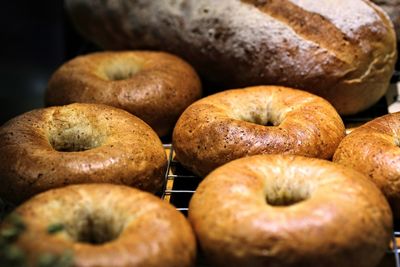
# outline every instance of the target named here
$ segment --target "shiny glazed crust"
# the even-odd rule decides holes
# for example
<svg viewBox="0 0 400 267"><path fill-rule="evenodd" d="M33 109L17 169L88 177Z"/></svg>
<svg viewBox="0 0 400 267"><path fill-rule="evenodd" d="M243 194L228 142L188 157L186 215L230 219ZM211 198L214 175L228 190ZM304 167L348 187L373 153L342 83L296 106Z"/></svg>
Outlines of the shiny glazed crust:
<svg viewBox="0 0 400 267"><path fill-rule="evenodd" d="M203 76L219 85L234 88L255 85L279 85L303 89L324 97L332 103L339 113L344 115L357 113L377 102L386 92L396 59L396 38L392 23L387 15L377 6L366 0L221 0L166 0L152 1L144 0L130 1L66 0L66 6L73 20L83 35L105 48L112 49L144 48L165 50L180 56L193 65Z"/></svg>
<svg viewBox="0 0 400 267"><path fill-rule="evenodd" d="M194 103L182 114L175 127L173 134L173 143L177 159L186 167L200 176L204 176L215 168L227 162L245 156L259 154L291 154L330 159L344 135L344 126L341 119L333 107L326 101L319 97L303 91L288 88L272 86L260 86L222 92L202 99ZM272 123L275 126L264 126Z"/></svg>
<svg viewBox="0 0 400 267"><path fill-rule="evenodd" d="M343 139L333 157L334 162L353 168L367 175L383 192L389 200L394 208L393 212L396 217L400 218L400 150L399 146L400 142L400 113L393 113L375 119L357 128Z"/></svg>
<svg viewBox="0 0 400 267"><path fill-rule="evenodd" d="M155 267L164 266L169 267L192 266L196 255L196 241L192 230L186 219L173 207L148 193L135 189L123 186L107 184L87 184L83 185L74 185L45 192L34 197L15 210L15 214L20 216L27 229L19 236L16 246L21 249L28 263L28 267L34 267L42 255L61 255L67 252L72 253L73 267L133 267L138 266ZM114 240L100 244L95 244L80 242L77 238L85 231L94 233L100 236L110 234L114 235ZM55 225L62 225L59 231L51 233L49 229ZM3 224L3 229L7 228L7 224Z"/></svg>
<svg viewBox="0 0 400 267"><path fill-rule="evenodd" d="M378 188L363 175L351 169L323 160L287 155L259 155L233 161L215 170L201 182L190 203L189 210L189 218L200 244L206 255L215 266L233 266L328 267L374 267L384 255L391 237L392 221L390 207Z"/></svg>
<svg viewBox="0 0 400 267"><path fill-rule="evenodd" d="M127 185L154 192L161 190L165 170L167 163L166 155L160 140L154 131L141 120L125 111L104 105L92 104L72 104L65 106L40 109L29 112L12 119L0 128L0 196L9 201L18 203L33 195L51 188L61 187L69 184L103 182Z"/></svg>
<svg viewBox="0 0 400 267"><path fill-rule="evenodd" d="M159 52L128 51L120 52L99 52L77 57L61 66L52 76L48 84L45 101L47 105L63 105L78 102L106 104L123 109L137 116L147 123L161 136L165 135L171 131L176 121L185 108L201 96L201 86L199 78L193 68L181 59L170 54Z"/></svg>

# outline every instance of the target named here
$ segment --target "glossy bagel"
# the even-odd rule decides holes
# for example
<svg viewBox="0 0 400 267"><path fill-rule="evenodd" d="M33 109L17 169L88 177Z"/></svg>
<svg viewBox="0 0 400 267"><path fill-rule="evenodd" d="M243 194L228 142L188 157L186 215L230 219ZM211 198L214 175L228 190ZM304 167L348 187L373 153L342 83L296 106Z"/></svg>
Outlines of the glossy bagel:
<svg viewBox="0 0 400 267"><path fill-rule="evenodd" d="M385 198L378 188L362 174L351 169L324 160L288 155L258 155L233 161L215 170L201 182L189 205L189 219L198 238L200 245L213 266L235 266L328 267L375 267L388 249L392 229L392 217L390 208Z"/></svg>
<svg viewBox="0 0 400 267"><path fill-rule="evenodd" d="M155 267L164 266L168 267L193 266L196 254L196 240L191 228L184 216L173 207L160 199L148 193L121 185L101 184L83 184L70 186L45 192L34 197L16 209L10 218L5 220L1 228L2 232L10 231L17 231L18 237L16 241L11 240L9 245L21 251L20 258L25 264L17 266L35 267L39 266L110 267L134 267L138 266Z"/></svg>
<svg viewBox="0 0 400 267"><path fill-rule="evenodd" d="M159 52L128 51L120 52L99 52L77 57L61 66L52 76L49 82L45 100L47 105L63 105L76 102L97 103L105 104L126 110L145 121L161 136L165 135L171 131L176 121L185 108L201 96L201 86L199 78L191 66L182 60L170 54Z"/></svg>
<svg viewBox="0 0 400 267"><path fill-rule="evenodd" d="M261 154L291 154L330 159L344 135L344 126L341 119L333 107L326 101L319 97L303 91L288 88L273 86L260 86L222 92L202 99L194 103L182 114L175 127L173 134L173 143L177 159L186 167L200 176L204 176L215 168L231 160L250 155Z"/></svg>
<svg viewBox="0 0 400 267"><path fill-rule="evenodd" d="M400 137L400 113L393 113L375 119L355 129L347 136L343 139L333 157L334 162L353 168L367 175L383 192L391 203L395 217L400 218Z"/></svg>
<svg viewBox="0 0 400 267"><path fill-rule="evenodd" d="M167 161L166 156L160 140L154 131L141 120L125 111L109 106L94 104L72 104L67 106L38 109L19 116L11 120L0 128L0 197L12 202L20 202L35 194L46 190L71 184L82 183L103 182L128 185L152 192L157 192L162 188Z"/></svg>

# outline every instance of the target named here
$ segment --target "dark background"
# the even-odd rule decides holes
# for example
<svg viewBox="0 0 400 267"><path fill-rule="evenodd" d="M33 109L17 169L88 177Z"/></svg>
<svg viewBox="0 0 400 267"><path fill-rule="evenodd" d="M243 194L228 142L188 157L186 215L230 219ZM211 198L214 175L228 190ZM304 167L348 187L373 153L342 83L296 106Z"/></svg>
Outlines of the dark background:
<svg viewBox="0 0 400 267"><path fill-rule="evenodd" d="M63 8L63 0L15 1L3 1L0 10L0 113L0 124L13 117L26 111L43 106L43 95L49 78L52 72L66 60L76 55L84 42L73 28Z"/></svg>

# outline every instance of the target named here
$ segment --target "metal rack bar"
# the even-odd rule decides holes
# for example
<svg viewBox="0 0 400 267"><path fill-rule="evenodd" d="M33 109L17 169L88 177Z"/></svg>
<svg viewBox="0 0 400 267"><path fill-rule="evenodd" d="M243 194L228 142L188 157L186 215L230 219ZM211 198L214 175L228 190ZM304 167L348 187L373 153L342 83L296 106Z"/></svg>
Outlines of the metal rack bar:
<svg viewBox="0 0 400 267"><path fill-rule="evenodd" d="M195 190L165 190L165 192L164 190L165 194L180 193L187 193L191 194L195 193Z"/></svg>
<svg viewBox="0 0 400 267"><path fill-rule="evenodd" d="M191 178L189 179L193 178L196 178L196 176L192 175L180 175L172 174L167 176L169 177L167 178Z"/></svg>
<svg viewBox="0 0 400 267"><path fill-rule="evenodd" d="M394 255L396 267L399 267L400 265L399 255L399 251L397 241L396 236L399 236L395 234L397 233L395 231L392 237L393 250L392 252Z"/></svg>
<svg viewBox="0 0 400 267"><path fill-rule="evenodd" d="M164 200L166 200L166 193L168 184L169 176L169 174L171 170L171 164L173 157L173 152L172 145L170 144L163 144L164 149L165 151L169 151L169 154L167 154L167 158L168 160L167 165L167 169L165 175L161 198ZM167 199L167 200L169 203L169 199Z"/></svg>

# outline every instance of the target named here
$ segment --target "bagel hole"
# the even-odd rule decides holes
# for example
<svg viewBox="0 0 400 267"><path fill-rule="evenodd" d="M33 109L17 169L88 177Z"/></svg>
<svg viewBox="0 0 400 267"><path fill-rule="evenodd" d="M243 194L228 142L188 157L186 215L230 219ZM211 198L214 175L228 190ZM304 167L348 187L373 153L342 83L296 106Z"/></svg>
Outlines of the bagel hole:
<svg viewBox="0 0 400 267"><path fill-rule="evenodd" d="M273 122L269 121L268 120L266 124L262 124L262 125L267 126L275 126Z"/></svg>
<svg viewBox="0 0 400 267"><path fill-rule="evenodd" d="M267 126L276 126L274 120L273 122L270 118L264 119L256 116L255 118L254 116L250 122L254 123L258 125Z"/></svg>
<svg viewBox="0 0 400 267"><path fill-rule="evenodd" d="M400 138L396 138L395 141L395 145L398 147L400 147Z"/></svg>
<svg viewBox="0 0 400 267"><path fill-rule="evenodd" d="M96 127L97 123L94 124L81 114L69 112L68 117L64 117L65 114L57 114L56 119L53 119L52 125L49 131L48 140L53 149L60 152L78 152L93 149L102 145L105 138L103 131Z"/></svg>
<svg viewBox="0 0 400 267"><path fill-rule="evenodd" d="M89 217L80 220L78 226L76 226L75 231L69 231L69 234L73 237L76 242L85 243L95 245L99 245L107 243L112 241L118 238L123 228L116 226L116 223L111 221L104 218L96 218L87 216Z"/></svg>
<svg viewBox="0 0 400 267"><path fill-rule="evenodd" d="M56 134L51 136L49 141L51 145L56 151L63 152L79 152L89 150L101 146L102 142L102 138L98 138L98 136L94 136L89 132L82 129L65 129L64 131L60 131Z"/></svg>
<svg viewBox="0 0 400 267"><path fill-rule="evenodd" d="M266 196L266 202L268 205L281 207L285 207L294 205L304 201L308 199L310 194L307 188L295 188L296 185L286 185L286 186L278 188L272 188L272 190L267 191Z"/></svg>
<svg viewBox="0 0 400 267"><path fill-rule="evenodd" d="M278 124L270 120L265 121L257 120L250 120L246 122L249 122L254 123L258 125L271 127L272 126L278 126Z"/></svg>
<svg viewBox="0 0 400 267"><path fill-rule="evenodd" d="M242 116L240 119L244 121L252 123L263 126L279 126L279 122L271 118L256 114L251 114L248 116Z"/></svg>
<svg viewBox="0 0 400 267"><path fill-rule="evenodd" d="M107 73L108 78L113 81L124 80L131 78L133 75L133 73L128 71L127 72L119 71L114 71L110 73Z"/></svg>
<svg viewBox="0 0 400 267"><path fill-rule="evenodd" d="M290 206L301 202L307 199L309 197L299 196L283 196L285 197L275 198L269 198L267 197L266 201L269 205L274 206Z"/></svg>
<svg viewBox="0 0 400 267"><path fill-rule="evenodd" d="M112 64L111 64L106 68L105 73L107 79L113 81L126 80L131 78L138 72L138 68L136 63L134 62L119 62L119 61Z"/></svg>

